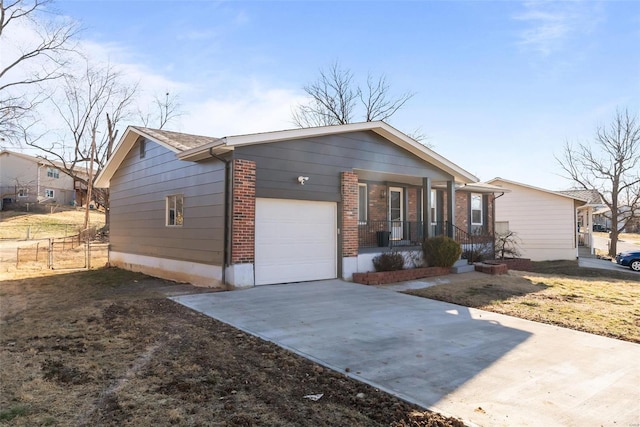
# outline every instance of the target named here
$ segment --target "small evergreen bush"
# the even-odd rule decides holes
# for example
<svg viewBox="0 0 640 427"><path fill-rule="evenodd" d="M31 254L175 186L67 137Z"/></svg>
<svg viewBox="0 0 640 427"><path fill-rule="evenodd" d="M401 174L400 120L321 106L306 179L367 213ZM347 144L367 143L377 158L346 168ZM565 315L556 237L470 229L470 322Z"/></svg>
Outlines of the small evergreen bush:
<svg viewBox="0 0 640 427"><path fill-rule="evenodd" d="M462 252L461 245L449 237L443 236L439 236L425 240L422 246L424 257L424 259L429 266L450 268L459 259Z"/></svg>
<svg viewBox="0 0 640 427"><path fill-rule="evenodd" d="M377 272L386 271L393 271L402 270L404 266L405 261L403 255L397 252L385 252L373 258L372 260L374 267Z"/></svg>

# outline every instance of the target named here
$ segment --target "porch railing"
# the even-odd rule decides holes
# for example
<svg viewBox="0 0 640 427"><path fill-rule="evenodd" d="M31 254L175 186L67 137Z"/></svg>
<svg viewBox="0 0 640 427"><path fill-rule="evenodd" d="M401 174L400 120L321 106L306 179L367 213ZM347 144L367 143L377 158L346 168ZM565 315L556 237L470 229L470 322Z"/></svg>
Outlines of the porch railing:
<svg viewBox="0 0 640 427"><path fill-rule="evenodd" d="M420 221L367 221L359 224L359 248L366 248L385 247L392 248L414 246L420 246L424 239L424 223ZM462 246L463 253L472 254L482 251L489 251L493 253L494 237L483 228L478 228L474 233L470 233L446 221L431 224L428 231L430 236L449 235Z"/></svg>
<svg viewBox="0 0 640 427"><path fill-rule="evenodd" d="M358 235L360 248L387 247L410 246L415 246L420 245L423 240L424 231L422 222L418 221L368 221L359 224Z"/></svg>

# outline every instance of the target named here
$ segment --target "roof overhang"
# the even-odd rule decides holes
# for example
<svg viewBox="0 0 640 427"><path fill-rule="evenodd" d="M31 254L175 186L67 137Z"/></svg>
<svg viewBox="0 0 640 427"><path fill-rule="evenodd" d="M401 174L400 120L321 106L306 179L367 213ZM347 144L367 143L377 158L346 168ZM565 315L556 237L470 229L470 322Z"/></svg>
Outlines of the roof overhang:
<svg viewBox="0 0 640 427"><path fill-rule="evenodd" d="M346 133L364 131L371 131L375 133L453 176L456 182L463 184L477 182L478 178L440 155L384 122L380 121L331 126L296 129L253 134L230 136L221 139L180 153L177 157L182 160L197 161L209 157L212 149L214 154L222 154L232 150L237 147L291 140L311 138Z"/></svg>
<svg viewBox="0 0 640 427"><path fill-rule="evenodd" d="M139 138L143 137L156 143L175 153L178 159L186 161L200 161L215 155L219 155L232 151L237 147L326 136L331 135L365 131L371 131L411 153L426 162L442 170L453 177L454 181L459 185L477 183L478 178L447 159L384 122L376 121L324 127L306 128L252 134L229 136L211 141L194 148L182 150L163 141L141 128L128 126L108 161L96 180L96 187L109 187L112 177L128 153Z"/></svg>
<svg viewBox="0 0 640 427"><path fill-rule="evenodd" d="M587 200L566 194L533 186L526 184L513 181L497 177L486 182L486 184L492 184L496 182L503 182L508 184L530 189L565 198L581 202L586 205L588 202Z"/></svg>
<svg viewBox="0 0 640 427"><path fill-rule="evenodd" d="M494 185L479 182L475 183L466 184L456 189L458 191L464 191L476 193L487 193L491 194L500 193L510 193L512 190Z"/></svg>

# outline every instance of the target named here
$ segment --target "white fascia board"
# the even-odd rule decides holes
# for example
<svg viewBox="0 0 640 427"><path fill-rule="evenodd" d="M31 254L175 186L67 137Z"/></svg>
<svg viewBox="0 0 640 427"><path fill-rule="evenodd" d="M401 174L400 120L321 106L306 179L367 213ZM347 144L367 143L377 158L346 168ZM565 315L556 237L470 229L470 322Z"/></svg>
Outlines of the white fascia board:
<svg viewBox="0 0 640 427"><path fill-rule="evenodd" d="M489 184L485 183L473 183L469 184L466 184L462 186L457 188L456 190L466 191L478 193L510 193L511 191L510 189Z"/></svg>
<svg viewBox="0 0 640 427"><path fill-rule="evenodd" d="M588 201L584 199L565 194L554 191L541 188L522 183L517 182L505 179L497 177L486 182L491 183L499 181L509 184L518 186L538 191L554 195L561 197L579 201L582 202L587 203Z"/></svg>
<svg viewBox="0 0 640 427"><path fill-rule="evenodd" d="M199 161L211 157L210 153L212 152L217 155L221 155L230 151L233 151L234 147L230 147L226 145L226 137L220 140L213 142L205 144L205 145L190 149L182 152L177 155L178 159L188 161Z"/></svg>
<svg viewBox="0 0 640 427"><path fill-rule="evenodd" d="M231 150L235 147L240 146L261 144L282 141L308 138L360 131L373 131L386 139L403 148L425 161L442 169L451 175L459 182L463 184L467 183L478 182L478 178L426 147L384 122L379 121L340 125L287 130L225 137L220 140L183 152L178 157L183 160L198 160L208 157L209 149L214 149L214 153L218 154Z"/></svg>
<svg viewBox="0 0 640 427"><path fill-rule="evenodd" d="M431 164L437 166L453 176L455 180L463 184L474 183L480 181L477 177L425 146L419 143L405 134L383 122L371 122L379 125L371 130L377 133L392 142Z"/></svg>

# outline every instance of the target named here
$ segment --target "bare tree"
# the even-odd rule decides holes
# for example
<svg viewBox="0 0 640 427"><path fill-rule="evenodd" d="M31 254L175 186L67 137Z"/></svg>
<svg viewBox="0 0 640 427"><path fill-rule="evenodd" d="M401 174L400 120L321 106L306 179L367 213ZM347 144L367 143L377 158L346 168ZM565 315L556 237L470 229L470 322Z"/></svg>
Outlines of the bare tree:
<svg viewBox="0 0 640 427"><path fill-rule="evenodd" d="M597 127L593 144L578 143L576 147L566 142L561 157L555 157L569 178L581 188L587 190L596 189L603 201L610 210L611 227L609 255L615 257L619 232L636 217L640 216L640 120L626 109L624 111L618 110L610 124Z"/></svg>
<svg viewBox="0 0 640 427"><path fill-rule="evenodd" d="M46 158L51 164L55 161L62 172L72 177L93 195L93 200L105 209L107 225L109 220L109 194L107 189L93 188L93 182L110 157L117 133L115 129L120 122L131 115L131 104L138 85L129 86L121 84L121 74L110 66L94 67L87 62L84 73L80 76L65 76L64 95L59 99L52 99L53 106L65 126L60 142L45 143L40 140L25 140L25 143L46 153Z"/></svg>
<svg viewBox="0 0 640 427"><path fill-rule="evenodd" d="M160 95L155 95L150 111L145 114L140 110L138 110L138 115L142 124L146 127L154 126L158 129L162 129L172 120L182 115L181 107L177 95L172 95L167 91L163 99Z"/></svg>
<svg viewBox="0 0 640 427"><path fill-rule="evenodd" d="M319 79L303 88L310 98L308 103L299 105L292 111L292 120L295 125L302 128L306 127L336 125L351 123L358 120L365 121L387 120L401 108L413 97L415 93L407 92L395 98L390 96L390 87L385 76L375 78L369 74L364 90L355 82L353 73L349 70L343 68L336 62L326 71L321 69Z"/></svg>
<svg viewBox="0 0 640 427"><path fill-rule="evenodd" d="M0 58L0 137L12 145L18 144L24 133L35 120L34 115L36 107L46 99L46 94L39 86L43 83L63 77L69 58L68 54L75 49L72 40L78 29L75 23L49 20L45 19L42 14L51 2L50 0L0 0L0 50L3 54ZM24 29L33 29L32 34L17 41L13 34Z"/></svg>
<svg viewBox="0 0 640 427"><path fill-rule="evenodd" d="M496 255L499 259L512 258L516 258L521 255L520 248L520 240L516 232L509 230L505 231L507 232L501 233L495 232L495 249Z"/></svg>

